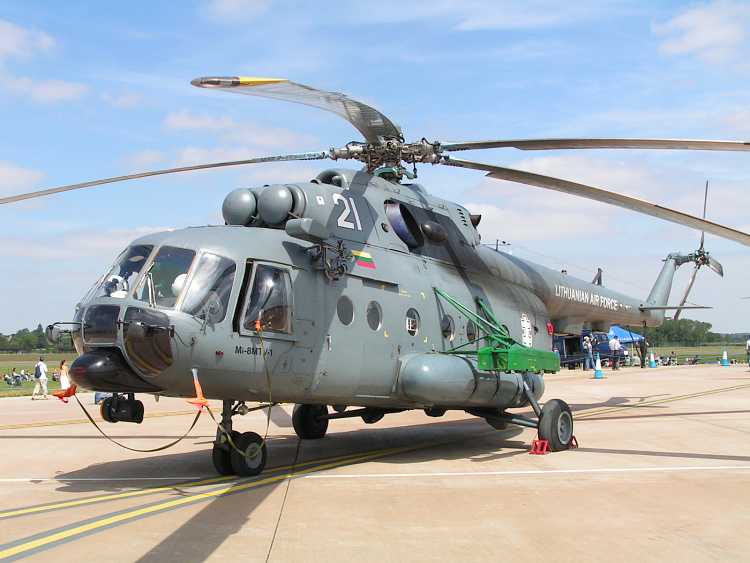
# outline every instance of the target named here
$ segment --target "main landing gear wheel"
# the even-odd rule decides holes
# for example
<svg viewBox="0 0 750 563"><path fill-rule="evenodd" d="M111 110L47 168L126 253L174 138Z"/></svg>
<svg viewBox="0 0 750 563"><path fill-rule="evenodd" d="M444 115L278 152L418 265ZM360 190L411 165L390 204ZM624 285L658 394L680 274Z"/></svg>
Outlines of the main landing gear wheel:
<svg viewBox="0 0 750 563"><path fill-rule="evenodd" d="M543 440L547 440L551 451L560 451L569 449L573 438L573 420L572 413L567 403L559 399L554 399L545 403L540 415L538 427L539 438Z"/></svg>
<svg viewBox="0 0 750 563"><path fill-rule="evenodd" d="M328 408L324 405L301 405L299 404L294 406L292 418L293 426L296 433L300 439L320 439L324 437L327 431L329 420L326 418L320 418L328 415Z"/></svg>
<svg viewBox="0 0 750 563"><path fill-rule="evenodd" d="M223 435L222 444L214 444L212 451L212 460L215 470L221 475L232 475L234 472L230 459L232 447L226 437L226 435ZM231 434L232 441L236 446L241 434L236 431L232 431Z"/></svg>
<svg viewBox="0 0 750 563"><path fill-rule="evenodd" d="M267 456L266 444L261 436L253 432L247 432L240 435L237 440L233 438L236 448L231 448L230 455L230 461L233 472L240 476L254 476L260 474L265 467Z"/></svg>

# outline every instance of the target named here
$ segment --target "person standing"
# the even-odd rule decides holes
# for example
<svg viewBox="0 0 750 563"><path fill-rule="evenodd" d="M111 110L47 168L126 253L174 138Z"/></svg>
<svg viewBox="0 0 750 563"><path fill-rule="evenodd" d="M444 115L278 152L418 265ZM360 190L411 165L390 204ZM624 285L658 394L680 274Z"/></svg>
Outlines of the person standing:
<svg viewBox="0 0 750 563"><path fill-rule="evenodd" d="M621 343L619 342L619 338L615 335L609 342L609 348L612 356L612 360L613 370L619 370L619 357L621 349Z"/></svg>
<svg viewBox="0 0 750 563"><path fill-rule="evenodd" d="M65 359L63 359L60 364L59 369L61 390L67 390L70 386L69 368Z"/></svg>
<svg viewBox="0 0 750 563"><path fill-rule="evenodd" d="M750 336L749 336L746 342L746 354L748 363L750 366Z"/></svg>
<svg viewBox="0 0 750 563"><path fill-rule="evenodd" d="M586 335L583 340L584 362L584 371L594 368L593 353L593 348L592 343L590 337Z"/></svg>
<svg viewBox="0 0 750 563"><path fill-rule="evenodd" d="M48 399L47 376L48 369L41 356L35 366L34 377L36 381L32 396L32 400L36 400L41 391L43 399Z"/></svg>

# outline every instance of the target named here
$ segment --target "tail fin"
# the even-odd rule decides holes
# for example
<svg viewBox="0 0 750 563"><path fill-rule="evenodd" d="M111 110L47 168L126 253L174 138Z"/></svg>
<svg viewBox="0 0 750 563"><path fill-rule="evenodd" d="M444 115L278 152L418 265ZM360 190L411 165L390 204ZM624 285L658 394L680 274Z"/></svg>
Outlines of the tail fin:
<svg viewBox="0 0 750 563"><path fill-rule="evenodd" d="M664 265L646 301L646 305L656 307L667 307L675 273L678 267L691 260L688 256L677 253L670 253L664 261Z"/></svg>

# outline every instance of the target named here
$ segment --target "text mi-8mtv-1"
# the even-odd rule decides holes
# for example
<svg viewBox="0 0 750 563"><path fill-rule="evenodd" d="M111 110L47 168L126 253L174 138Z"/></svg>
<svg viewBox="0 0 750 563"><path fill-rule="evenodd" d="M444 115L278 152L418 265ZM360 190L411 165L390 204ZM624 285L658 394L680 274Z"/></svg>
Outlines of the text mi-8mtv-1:
<svg viewBox="0 0 750 563"><path fill-rule="evenodd" d="M232 416L249 412L245 402L294 403L293 425L300 439L323 438L331 419L356 416L371 424L392 412L419 408L434 417L454 408L484 418L497 429L512 424L535 428L552 450L568 449L573 439L573 418L567 403L556 398L539 405L544 389L543 374L560 370L559 358L551 351L553 334L577 334L584 328L606 330L610 324L656 326L663 321L668 301L675 271L683 263L706 264L721 274L721 266L704 250L669 254L650 294L644 299L633 298L483 246L476 228L481 218L456 203L432 196L423 186L410 181L418 164L444 165L484 171L491 177L568 193L623 207L750 245L749 234L710 221L604 189L522 171L452 157L456 151L506 147L524 150L622 148L748 151L750 143L731 141L632 139L553 139L476 141L453 143L430 141L406 142L399 127L375 109L339 93L321 91L283 79L240 77L212 77L193 80L195 86L298 102L334 112L356 127L366 140L327 150L159 170L59 187L0 199L1 204L119 181L208 168L291 160L356 160L364 165L361 170L328 169L309 181L233 190L223 201L224 225L187 228L145 236L133 242L77 305L71 322L57 323L48 331L53 338L60 330L70 331L79 354L70 371L77 386L115 393L102 406L102 417L110 422L143 420L143 406L134 393L189 397L223 400L222 420L213 448L213 463L221 474L255 475L263 469L268 452L259 434L232 432ZM530 405L536 416L532 418L508 411Z"/></svg>

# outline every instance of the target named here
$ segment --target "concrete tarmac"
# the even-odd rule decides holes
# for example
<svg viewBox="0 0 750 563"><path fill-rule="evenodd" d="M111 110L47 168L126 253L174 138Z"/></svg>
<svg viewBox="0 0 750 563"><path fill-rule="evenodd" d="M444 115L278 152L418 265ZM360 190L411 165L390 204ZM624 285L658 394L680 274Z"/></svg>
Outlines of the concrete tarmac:
<svg viewBox="0 0 750 563"><path fill-rule="evenodd" d="M218 477L209 458L216 425L204 414L188 438L168 450L152 453L128 452L103 439L76 405L22 398L0 399L0 558L40 561L78 561L95 558L109 562L205 561L499 561L750 561L750 374L747 366L684 366L606 371L606 380L592 380L592 372L565 372L547 377L546 399L564 398L574 410L578 449L536 457L527 453L535 431L518 427L498 432L481 420L459 412L432 419L420 411L393 414L370 426L355 418L331 421L326 439L299 442L291 428L290 407L274 407L268 429L269 466L256 478ZM102 423L107 433L133 448L153 448L172 441L187 431L196 411L182 400L143 398L147 416L142 425ZM235 428L264 433L267 421L263 411L236 418ZM91 413L98 412L89 393L80 397Z"/></svg>

